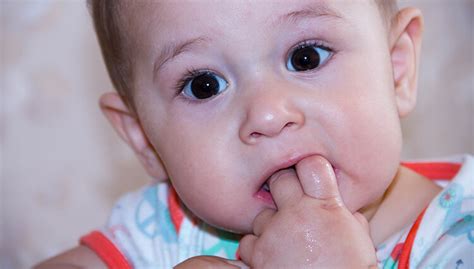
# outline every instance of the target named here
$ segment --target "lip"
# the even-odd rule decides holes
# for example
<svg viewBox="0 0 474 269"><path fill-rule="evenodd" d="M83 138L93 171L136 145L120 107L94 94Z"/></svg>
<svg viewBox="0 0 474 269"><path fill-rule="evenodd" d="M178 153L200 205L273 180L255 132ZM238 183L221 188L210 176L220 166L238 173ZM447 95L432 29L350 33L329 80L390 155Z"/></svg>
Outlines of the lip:
<svg viewBox="0 0 474 269"><path fill-rule="evenodd" d="M262 186L269 178L273 174L278 171L295 165L299 162L305 158L310 157L308 156L319 155L316 153L311 153L309 154L295 155L291 157L285 159L281 162L278 163L265 171L257 183L257 187L256 194L259 193L260 190Z"/></svg>

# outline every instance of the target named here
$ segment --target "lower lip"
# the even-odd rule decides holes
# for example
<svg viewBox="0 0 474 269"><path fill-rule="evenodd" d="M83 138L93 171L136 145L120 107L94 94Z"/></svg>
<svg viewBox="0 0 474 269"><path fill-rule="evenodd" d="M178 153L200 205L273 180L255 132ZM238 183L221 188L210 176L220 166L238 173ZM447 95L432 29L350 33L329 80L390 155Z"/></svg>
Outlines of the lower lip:
<svg viewBox="0 0 474 269"><path fill-rule="evenodd" d="M256 198L263 201L267 204L271 205L275 205L274 204L273 198L270 192L263 190L263 188L261 188L255 195Z"/></svg>

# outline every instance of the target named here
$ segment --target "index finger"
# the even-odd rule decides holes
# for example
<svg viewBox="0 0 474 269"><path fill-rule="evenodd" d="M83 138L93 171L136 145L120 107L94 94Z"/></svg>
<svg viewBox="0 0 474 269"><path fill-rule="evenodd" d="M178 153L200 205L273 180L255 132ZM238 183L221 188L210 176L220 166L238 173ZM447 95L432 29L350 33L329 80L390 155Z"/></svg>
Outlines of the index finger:
<svg viewBox="0 0 474 269"><path fill-rule="evenodd" d="M296 166L296 171L302 187L305 194L311 197L322 200L327 200L334 199L342 203L335 174L331 164L323 157L319 155L313 155L301 160Z"/></svg>

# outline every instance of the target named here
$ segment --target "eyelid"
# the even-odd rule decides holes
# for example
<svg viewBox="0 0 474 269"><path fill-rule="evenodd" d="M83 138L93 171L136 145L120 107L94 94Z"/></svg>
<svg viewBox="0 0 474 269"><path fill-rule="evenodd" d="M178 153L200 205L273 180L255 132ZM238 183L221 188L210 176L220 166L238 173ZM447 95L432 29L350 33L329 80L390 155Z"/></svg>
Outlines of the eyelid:
<svg viewBox="0 0 474 269"><path fill-rule="evenodd" d="M324 62L323 62L317 67L313 69L309 70L303 71L303 73L307 73L312 71L316 71L320 69L326 65L327 63L331 61L331 60L337 52L337 51L327 44L328 43L319 39L306 39L292 46L286 54L284 61L284 65L287 66L287 64L290 58L296 50L307 47L312 46L318 47L320 49L326 50L329 54ZM302 72L297 72L300 73Z"/></svg>
<svg viewBox="0 0 474 269"><path fill-rule="evenodd" d="M229 83L227 79L219 72L215 71L209 68L194 69L192 68L187 70L180 80L177 83L175 87L175 97L180 99L189 103L204 103L213 99L220 95L228 89ZM189 96L184 93L185 88L191 81L197 77L207 73L208 73L222 79L226 84L224 89L220 93L216 94L211 97L203 99L193 98Z"/></svg>
<svg viewBox="0 0 474 269"><path fill-rule="evenodd" d="M175 89L176 96L180 95L182 92L186 84L196 77L205 73L212 73L218 75L220 74L216 72L209 68L201 68L197 69L193 68L188 68L180 77L176 84Z"/></svg>
<svg viewBox="0 0 474 269"><path fill-rule="evenodd" d="M321 40L315 39L306 39L292 46L286 54L284 61L286 62L286 60L291 55L298 49L308 46L316 46L329 51L332 55L336 51L325 42Z"/></svg>

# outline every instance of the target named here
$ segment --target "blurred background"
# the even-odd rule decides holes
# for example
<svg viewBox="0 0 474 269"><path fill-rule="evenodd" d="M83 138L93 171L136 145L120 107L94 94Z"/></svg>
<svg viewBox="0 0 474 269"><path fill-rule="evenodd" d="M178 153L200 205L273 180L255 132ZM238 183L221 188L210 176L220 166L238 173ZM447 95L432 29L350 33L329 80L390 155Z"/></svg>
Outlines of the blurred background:
<svg viewBox="0 0 474 269"><path fill-rule="evenodd" d="M150 180L140 167L132 152L121 143L98 109L97 101L101 93L112 90L84 1L64 0L22 1L0 0L1 21L0 34L0 176L0 268L28 268L40 260L76 245L80 236L104 224L114 201L123 193L137 188ZM407 159L434 157L474 152L474 80L474 0L405 0L401 5L418 5L425 14L426 24L419 83L419 99L417 108L403 123L405 146L403 157Z"/></svg>

